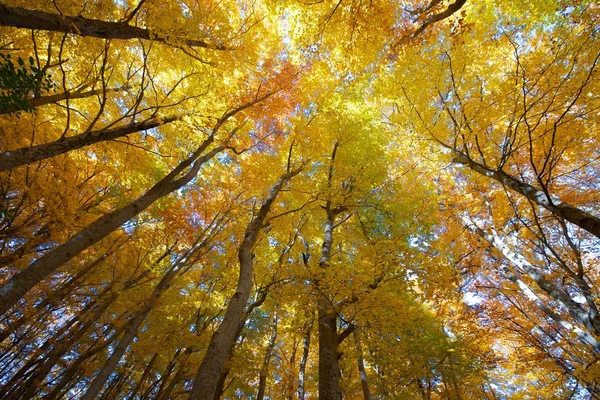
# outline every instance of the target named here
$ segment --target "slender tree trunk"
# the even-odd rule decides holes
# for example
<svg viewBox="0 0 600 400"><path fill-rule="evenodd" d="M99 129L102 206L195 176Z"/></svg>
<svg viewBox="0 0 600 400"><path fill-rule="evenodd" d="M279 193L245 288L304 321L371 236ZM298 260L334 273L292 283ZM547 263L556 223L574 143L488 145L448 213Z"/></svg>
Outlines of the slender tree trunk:
<svg viewBox="0 0 600 400"><path fill-rule="evenodd" d="M143 311L138 313L131 319L123 336L100 371L96 376L85 393L81 398L83 400L92 400L97 398L102 388L107 381L136 335L139 328L149 312L149 308Z"/></svg>
<svg viewBox="0 0 600 400"><path fill-rule="evenodd" d="M355 329L353 335L355 340L355 344L356 350L358 355L357 362L361 383L363 394L364 400L370 400L372 399L369 386L368 379L365 368L364 363L362 348L360 337L359 329Z"/></svg>
<svg viewBox="0 0 600 400"><path fill-rule="evenodd" d="M27 292L46 277L84 250L106 237L125 223L143 211L160 198L183 187L193 179L202 165L223 149L223 147L217 147L203 156L200 156L212 142L212 136L203 142L201 146L187 159L182 162L148 191L126 206L108 213L104 215L73 236L64 243L38 258L25 269L13 277L0 288L0 315L2 315L18 302ZM192 164L192 168L181 178L176 178L180 173Z"/></svg>
<svg viewBox="0 0 600 400"><path fill-rule="evenodd" d="M256 400L263 400L266 388L266 385L268 374L269 365L272 353L276 343L277 333L277 318L275 315L272 333L269 342L268 346L266 350L265 356L262 367L260 371L259 378L259 383Z"/></svg>
<svg viewBox="0 0 600 400"><path fill-rule="evenodd" d="M95 399L125 353L127 349L137 335L139 328L162 294L169 288L171 283L180 270L177 261L168 272L163 277L154 289L143 310L139 312L131 318L127 328L123 336L107 361L96 377L94 379L81 400L91 400Z"/></svg>
<svg viewBox="0 0 600 400"><path fill-rule="evenodd" d="M161 379L160 378L161 383L155 396L156 399L160 399L162 394L169 379L176 365L176 363L182 352L182 348L177 349L172 359L171 359L164 372L160 375Z"/></svg>
<svg viewBox="0 0 600 400"><path fill-rule="evenodd" d="M33 314L35 320L39 322L40 318L43 321L51 315L51 310L44 310L47 306L53 303L58 303L71 292L72 288L86 275L106 257L109 253L105 253L90 264L82 269L75 275L69 278L57 289L48 297L35 306ZM22 315L15 322L0 333L0 344L13 333L19 329L27 322L31 319L32 316ZM27 331L31 331L31 326L29 326Z"/></svg>
<svg viewBox="0 0 600 400"><path fill-rule="evenodd" d="M599 238L600 238L600 218L597 217L547 194L543 191L517 179L514 177L502 171L493 170L481 164L475 162L461 153L454 151L454 162L465 165L474 171L480 174L491 178L510 188L535 203L545 208L557 216L562 218L578 226Z"/></svg>
<svg viewBox="0 0 600 400"><path fill-rule="evenodd" d="M43 30L75 34L85 37L89 36L106 39L119 39L123 40L134 39L145 39L164 43L168 41L168 36L159 34L146 29L130 25L126 22L111 22L81 17L72 17L16 7L9 7L0 3L0 25L37 30ZM175 38L183 41L188 46L206 48L217 50L227 50L224 46L210 44L203 40L184 38Z"/></svg>
<svg viewBox="0 0 600 400"><path fill-rule="evenodd" d="M105 90L101 89L97 89L91 90L85 92L81 91L76 91L72 92L68 91L63 92L52 95L35 97L29 99L27 103L29 107L35 108L49 104L57 103L69 99L80 99L87 98L95 96L100 95L106 92L117 92L122 89L117 88L113 89L109 88ZM0 110L0 114L5 114L13 112L18 111L17 109Z"/></svg>
<svg viewBox="0 0 600 400"><path fill-rule="evenodd" d="M294 340L292 351L290 358L289 367L287 376L288 384L286 390L287 400L293 400L295 392L295 367L296 355L299 342Z"/></svg>
<svg viewBox="0 0 600 400"><path fill-rule="evenodd" d="M272 188L257 214L248 225L241 245L238 252L238 257L240 266L239 277L236 292L229 303L224 317L219 327L212 337L208 349L200 366L189 398L191 400L205 400L214 398L222 367L234 342L250 293L252 282L253 259L252 250L269 211L284 184L295 175L299 173L300 169L284 173Z"/></svg>
<svg viewBox="0 0 600 400"><path fill-rule="evenodd" d="M53 389L49 395L44 398L47 400L54 400L59 398L64 388L66 388L69 383L71 383L73 378L80 370L81 365L87 360L114 342L118 336L127 328L127 324L125 326L116 330L110 337L100 344L92 347L78 357L75 362L71 363L63 374L58 384Z"/></svg>
<svg viewBox="0 0 600 400"><path fill-rule="evenodd" d="M160 400L169 400L173 391L179 382L183 379L184 375L184 370L182 366L181 368L179 368L175 375L165 390Z"/></svg>
<svg viewBox="0 0 600 400"><path fill-rule="evenodd" d="M112 140L132 133L139 132L158 127L177 120L177 117L169 117L164 119L156 118L120 127L104 129L95 131L85 132L75 136L63 137L53 142L49 143L26 147L0 154L0 172L8 170L16 167L33 163L42 160L50 158L87 146L104 141Z"/></svg>
<svg viewBox="0 0 600 400"><path fill-rule="evenodd" d="M141 377L129 396L129 400L134 400L138 392L142 387L146 380L157 358L158 354L159 353L155 353L146 367Z"/></svg>
<svg viewBox="0 0 600 400"><path fill-rule="evenodd" d="M306 334L303 341L303 353L300 364L299 369L299 375L298 390L299 400L305 400L305 372L310 350L311 333L314 322L312 318L306 330Z"/></svg>

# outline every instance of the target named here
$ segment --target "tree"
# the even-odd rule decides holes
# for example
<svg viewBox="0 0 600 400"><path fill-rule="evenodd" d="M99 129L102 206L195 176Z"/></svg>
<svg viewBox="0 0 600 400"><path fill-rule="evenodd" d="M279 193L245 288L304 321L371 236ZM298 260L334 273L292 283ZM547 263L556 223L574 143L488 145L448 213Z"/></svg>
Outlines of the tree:
<svg viewBox="0 0 600 400"><path fill-rule="evenodd" d="M600 385L598 291L598 209L599 10L595 3L537 0L529 2L441 0L307 2L147 0L28 3L12 0L0 5L0 218L0 388L5 398L165 399L174 398L386 398L403 399L524 398L597 398Z"/></svg>

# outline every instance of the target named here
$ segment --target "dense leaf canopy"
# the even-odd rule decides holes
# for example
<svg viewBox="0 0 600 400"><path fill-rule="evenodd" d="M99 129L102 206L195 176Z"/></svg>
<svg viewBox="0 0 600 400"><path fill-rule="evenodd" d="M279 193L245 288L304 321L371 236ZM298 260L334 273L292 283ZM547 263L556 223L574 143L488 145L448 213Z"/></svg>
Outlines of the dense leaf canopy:
<svg viewBox="0 0 600 400"><path fill-rule="evenodd" d="M0 6L0 392L5 399L352 399L600 399L600 7L594 1L350 0L91 0L7 0Z"/></svg>

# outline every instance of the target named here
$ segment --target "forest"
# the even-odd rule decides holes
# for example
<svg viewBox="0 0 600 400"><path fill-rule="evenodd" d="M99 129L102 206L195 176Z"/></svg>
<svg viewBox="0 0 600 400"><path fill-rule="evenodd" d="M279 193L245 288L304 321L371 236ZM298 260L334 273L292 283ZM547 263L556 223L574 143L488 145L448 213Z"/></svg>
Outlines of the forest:
<svg viewBox="0 0 600 400"><path fill-rule="evenodd" d="M172 399L399 400L600 399L600 5L592 0L1 0L0 5L0 399Z"/></svg>

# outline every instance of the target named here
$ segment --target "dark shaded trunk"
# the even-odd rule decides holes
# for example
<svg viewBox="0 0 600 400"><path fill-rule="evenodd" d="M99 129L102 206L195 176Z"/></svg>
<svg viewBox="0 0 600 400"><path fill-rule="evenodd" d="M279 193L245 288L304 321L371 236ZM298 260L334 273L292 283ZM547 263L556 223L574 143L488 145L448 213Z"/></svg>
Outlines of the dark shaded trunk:
<svg viewBox="0 0 600 400"><path fill-rule="evenodd" d="M176 363L182 352L182 349L177 349L173 357L170 361L165 370L160 376L160 385L155 396L156 399L160 399L163 392L176 365Z"/></svg>
<svg viewBox="0 0 600 400"><path fill-rule="evenodd" d="M0 25L20 28L51 31L74 34L85 37L95 37L105 39L118 39L122 40L135 39L144 39L165 43L170 39L165 35L161 35L146 29L130 25L126 22L111 22L94 19L53 14L40 11L8 6L0 4ZM181 41L188 46L206 48L218 50L226 50L224 46L211 44L203 40L175 37L176 41Z"/></svg>
<svg viewBox="0 0 600 400"><path fill-rule="evenodd" d="M163 394L160 398L160 400L169 400L173 391L178 384L184 377L184 366L182 365L177 371L175 375L165 390Z"/></svg>
<svg viewBox="0 0 600 400"><path fill-rule="evenodd" d="M0 172L8 170L16 167L33 163L42 160L50 158L87 146L104 141L112 140L133 133L143 131L161 126L177 120L177 117L162 118L153 118L149 120L120 127L97 130L83 133L75 136L63 137L51 143L37 145L6 152L0 154Z"/></svg>
<svg viewBox="0 0 600 400"><path fill-rule="evenodd" d="M270 191L257 213L248 225L241 245L238 252L238 257L240 266L239 277L236 291L229 303L224 317L216 332L212 336L210 344L198 370L190 396L190 400L210 399L214 398L222 367L233 345L250 294L252 283L253 258L252 249L273 203L286 182L301 171L299 169L283 174Z"/></svg>
<svg viewBox="0 0 600 400"><path fill-rule="evenodd" d="M465 165L474 171L480 174L491 178L510 188L535 203L545 208L557 216L578 226L599 238L600 238L600 218L590 214L580 209L548 195L543 191L517 179L514 177L500 170L494 170L475 162L461 153L454 151L454 162Z"/></svg>
<svg viewBox="0 0 600 400"><path fill-rule="evenodd" d="M73 377L80 371L80 368L84 362L114 342L120 333L127 328L127 324L121 328L115 331L108 339L97 345L92 347L78 357L66 370L61 377L59 382L52 390L49 395L44 398L47 400L54 400L62 397L62 393L72 381Z"/></svg>
<svg viewBox="0 0 600 400"><path fill-rule="evenodd" d="M76 274L62 283L60 287L53 291L51 295L44 299L38 304L35 306L33 314L36 321L43 320L51 316L53 310L46 310L47 306L58 303L64 298L70 294L72 290L79 282L86 275L103 260L107 257L109 253L105 253L99 257L93 262L85 267ZM31 316L27 315L22 315L12 324L0 333L0 344L13 333L17 331L27 322L31 321ZM31 331L30 326L29 326L27 331Z"/></svg>
<svg viewBox="0 0 600 400"><path fill-rule="evenodd" d="M56 103L67 100L88 98L102 94L106 92L117 92L121 89L95 89L84 92L80 90L72 92L67 91L59 93L53 95L34 97L28 100L27 103L28 107L36 108L44 105ZM6 109L0 110L0 114L5 114L19 111L19 108L14 108L12 109Z"/></svg>

